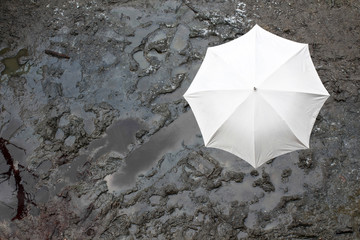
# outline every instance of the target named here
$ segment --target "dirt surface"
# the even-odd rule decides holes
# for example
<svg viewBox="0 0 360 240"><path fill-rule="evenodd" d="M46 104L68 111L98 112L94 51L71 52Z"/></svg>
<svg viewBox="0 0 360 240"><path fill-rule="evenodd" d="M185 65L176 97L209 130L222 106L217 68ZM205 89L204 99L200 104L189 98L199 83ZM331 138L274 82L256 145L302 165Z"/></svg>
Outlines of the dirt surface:
<svg viewBox="0 0 360 240"><path fill-rule="evenodd" d="M20 1L0 0L0 214L0 239L324 239L360 239L360 147L360 2L355 0L309 1L229 1L122 0ZM256 24L284 38L309 44L314 64L326 88L331 95L320 112L312 133L309 150L295 152L278 157L255 170L247 163L226 152L204 147L201 135L190 108L182 96L194 77L202 61L207 47L224 43L242 35Z"/></svg>

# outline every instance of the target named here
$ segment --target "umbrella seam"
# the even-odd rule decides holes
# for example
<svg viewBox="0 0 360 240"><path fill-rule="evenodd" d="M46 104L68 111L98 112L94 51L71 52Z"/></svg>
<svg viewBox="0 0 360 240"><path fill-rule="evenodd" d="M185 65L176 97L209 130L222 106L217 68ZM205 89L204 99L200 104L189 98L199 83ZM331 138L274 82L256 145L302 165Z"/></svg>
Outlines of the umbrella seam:
<svg viewBox="0 0 360 240"><path fill-rule="evenodd" d="M204 141L206 147L211 141L213 137L221 126L226 122L229 117L233 115L233 114L240 105L247 100L250 95L250 92L249 94L240 104L233 109L235 110L231 112L224 120L219 126L215 132L210 136L208 141L206 143L204 138ZM183 97L187 100L190 106L191 104L187 98L190 98L196 96L194 95L198 93L211 92L220 92L216 90L210 90L208 91L200 91L184 95ZM236 89L238 90L219 90L222 91L234 91L234 92L238 91L247 92L251 90L240 89ZM197 119L196 114L194 113L195 118ZM200 124L199 126L200 130L201 130Z"/></svg>
<svg viewBox="0 0 360 240"><path fill-rule="evenodd" d="M222 89L218 90L208 90L198 91L190 93L186 93L182 96L186 97L190 97L194 95L194 94L201 93L214 92L229 91L229 92L232 91L249 91L250 93L250 89Z"/></svg>
<svg viewBox="0 0 360 240"><path fill-rule="evenodd" d="M253 102L253 114L252 112L253 116L253 121L252 119L253 126L252 124L253 132L253 150L254 150L253 154L254 158L254 163L256 169L258 166L258 160L256 158L256 151L255 130L256 132L255 125L255 116L256 108L255 110L256 105L255 100L256 102L256 98Z"/></svg>
<svg viewBox="0 0 360 240"><path fill-rule="evenodd" d="M315 123L316 117L319 113L322 107L323 106L330 95L324 95L311 93L303 92L285 91L277 91L280 92L297 93L301 94L310 95L321 97L323 97L324 101L318 111L313 113L313 114L311 117L315 119L314 121ZM294 133L293 129L289 126L287 122L282 118L280 114L278 114L278 113L271 103L266 100L266 97L262 96L262 97L273 109L277 114L277 115L281 117L282 120L286 123L290 130ZM307 148L309 148L309 146L307 146L294 134L299 141ZM312 129L314 125L314 123L313 122L311 130ZM272 91L270 90L266 90L267 92ZM312 130L310 132L310 136L312 131ZM276 92L276 90L273 91ZM262 91L264 91L263 89Z"/></svg>
<svg viewBox="0 0 360 240"><path fill-rule="evenodd" d="M291 132L294 136L304 147L308 148L305 143L298 138L291 127L289 125L285 119L279 114L278 113L271 103L269 103L260 93L261 98L271 107L276 114L286 125L290 130Z"/></svg>
<svg viewBox="0 0 360 240"><path fill-rule="evenodd" d="M209 139L208 143L204 146L208 146L212 144L214 139L218 132L228 120L229 119L230 119L232 115L236 112L241 105L248 100L251 95L250 93L245 99L245 100L238 105L230 115L226 118L225 119L225 120L217 129L211 136ZM255 165L256 167L255 153L255 149L254 151L254 159ZM254 145L254 150L255 148L255 143Z"/></svg>
<svg viewBox="0 0 360 240"><path fill-rule="evenodd" d="M299 54L300 54L300 52L304 50L305 48L306 50L307 45L306 43L303 47L296 52L295 52L293 56L289 57L289 59L288 59L280 65L279 66L279 67L272 72L266 77L264 79L259 85L260 88L264 83L267 79L268 79L273 75L281 68L287 63Z"/></svg>
<svg viewBox="0 0 360 240"><path fill-rule="evenodd" d="M248 99L251 94L249 94L244 100L244 101L239 104L234 110L234 111L231 112L227 118L224 119L226 120L222 123L220 125L217 129L211 136L209 139L208 144L206 145L211 144L212 141L219 130L225 123L237 110L247 99L248 101Z"/></svg>
<svg viewBox="0 0 360 240"><path fill-rule="evenodd" d="M219 59L227 65L229 65L230 67L231 64L227 62L227 60L222 57L222 56L218 54L214 51L212 49L211 53L213 54ZM234 75L239 77L239 78L244 80L245 81L246 79L247 78L241 75L242 74L237 73L234 71L233 71L231 67L228 69L231 69L231 71Z"/></svg>
<svg viewBox="0 0 360 240"><path fill-rule="evenodd" d="M261 91L266 91L281 92L296 93L300 93L313 95L320 96L325 96L329 97L331 95L327 94L320 93L308 92L302 91L288 90L284 90L272 89L266 88L268 89L261 89Z"/></svg>

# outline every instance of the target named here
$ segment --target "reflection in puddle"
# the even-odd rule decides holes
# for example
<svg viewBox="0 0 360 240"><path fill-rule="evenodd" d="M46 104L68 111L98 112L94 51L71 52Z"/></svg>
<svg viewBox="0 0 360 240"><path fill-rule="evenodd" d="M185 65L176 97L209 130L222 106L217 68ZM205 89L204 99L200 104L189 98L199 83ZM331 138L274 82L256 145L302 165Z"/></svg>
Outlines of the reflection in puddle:
<svg viewBox="0 0 360 240"><path fill-rule="evenodd" d="M61 165L58 169L56 174L58 179L57 183L50 189L44 186L38 190L33 189L36 183L35 176L26 170L26 156L30 152L27 150L32 150L30 146L25 145L21 142L20 146L26 146L26 150L18 146L19 140L15 139L8 141L8 139L12 139L13 135L22 125L22 121L12 120L7 123L5 129L0 129L0 199L0 220L19 220L26 216L27 212L27 204L30 203L36 206L36 204L46 203L52 197L60 193L65 187L78 182L83 178L81 174L86 168L86 162L91 161L95 161L110 152L126 155L129 151L128 146L135 142L135 133L143 126L137 119L124 119L116 122L109 127L106 132L104 137L93 141L83 153L68 164ZM49 171L52 165L51 161L44 161L37 170L41 173Z"/></svg>
<svg viewBox="0 0 360 240"><path fill-rule="evenodd" d="M35 204L30 198L30 194L26 190L23 183L29 179L23 179L20 169L25 168L20 163L21 156L23 156L26 150L16 145L8 140L0 136L0 151L1 155L5 161L0 163L0 167L1 171L0 180L1 189L0 191L1 195L0 200L2 213L3 217L10 218L14 210L16 211L16 215L10 219L13 220L20 220L27 214L26 207L26 203L30 203ZM16 132L21 125L18 121L9 121L8 127L6 130L0 131L1 136L6 136L11 138L10 132ZM13 192L16 192L16 197L14 196ZM16 186L11 186L13 182ZM14 206L14 202L17 202L16 206Z"/></svg>
<svg viewBox="0 0 360 240"><path fill-rule="evenodd" d="M142 51L138 51L140 52L136 52L133 56L135 60L140 66L141 69L145 69L149 67L150 65L149 63L144 56Z"/></svg>
<svg viewBox="0 0 360 240"><path fill-rule="evenodd" d="M125 155L129 151L128 148L130 144L134 143L135 139L135 135L137 131L141 128L142 124L140 124L138 120L134 119L126 119L115 122L108 128L104 137L100 139L94 140L88 147L85 153L74 159L71 163L60 166L58 174L60 180L56 186L53 193L58 194L66 186L72 183L75 183L81 179L81 172L83 172L86 164L89 161L95 161L104 155L111 152L113 153L117 153L120 155Z"/></svg>
<svg viewBox="0 0 360 240"><path fill-rule="evenodd" d="M25 192L20 174L19 168L20 167L15 165L15 162L10 153L7 147L7 145L11 143L5 139L1 138L0 139L0 150L9 168L8 171L5 172L1 174L3 179L2 182L9 181L11 176L14 178L16 187L18 204L17 205L17 214L10 220L18 220L22 219L25 214L25 201L26 199Z"/></svg>
<svg viewBox="0 0 360 240"><path fill-rule="evenodd" d="M128 186L134 183L138 174L151 168L157 160L160 160L163 155L169 152L176 152L183 148L182 143L186 145L189 142L194 140L198 131L198 127L194 118L191 112L188 112L183 114L171 124L153 135L150 140L134 151L126 158L124 167L123 167L117 172L111 175L109 175L104 179L107 181L109 192L116 192L121 190L123 186Z"/></svg>
<svg viewBox="0 0 360 240"><path fill-rule="evenodd" d="M95 154L94 159L96 159L102 155L111 151L115 151L119 153L124 153L128 151L128 146L135 141L135 135L142 125L138 121L134 119L127 119L116 122L112 126L108 128L106 137L93 142L89 147L91 151L91 149L98 149Z"/></svg>

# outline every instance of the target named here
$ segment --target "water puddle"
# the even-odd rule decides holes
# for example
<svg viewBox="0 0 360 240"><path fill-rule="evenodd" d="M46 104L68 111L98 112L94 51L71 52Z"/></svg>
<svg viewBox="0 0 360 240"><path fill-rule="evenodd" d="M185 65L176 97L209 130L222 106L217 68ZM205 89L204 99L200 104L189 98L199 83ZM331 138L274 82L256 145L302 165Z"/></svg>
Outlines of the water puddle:
<svg viewBox="0 0 360 240"><path fill-rule="evenodd" d="M18 71L19 69L25 65L25 63L21 64L19 60L21 57L28 56L28 50L26 49L20 49L16 56L2 59L1 62L5 65L5 69L1 72L1 75L5 75L5 74L9 75L14 73Z"/></svg>
<svg viewBox="0 0 360 240"><path fill-rule="evenodd" d="M26 206L28 203L35 205L29 192L28 183L34 183L34 175L29 172L26 168L25 161L26 153L26 149L9 140L23 124L17 120L12 120L7 123L7 128L3 130L4 125L0 129L0 183L0 209L1 211L0 220L10 219L12 220L21 220L27 213Z"/></svg>
<svg viewBox="0 0 360 240"><path fill-rule="evenodd" d="M188 28L183 25L180 25L177 30L170 46L171 48L172 49L179 52L185 49L187 46L190 32Z"/></svg>
<svg viewBox="0 0 360 240"><path fill-rule="evenodd" d="M127 119L121 120L115 123L107 129L105 138L97 140L90 144L89 149L98 149L95 154L94 159L98 158L102 155L111 151L115 151L119 153L124 153L128 151L128 146L133 143L134 143L135 139L135 135L137 131L141 128L142 124L137 120L129 118L131 119Z"/></svg>
<svg viewBox="0 0 360 240"><path fill-rule="evenodd" d="M80 156L76 158L72 161L59 167L55 176L57 183L51 188L44 186L37 190L34 188L37 182L37 176L31 172L26 168L26 157L32 153L33 146L27 146L25 142L13 137L14 133L22 126L22 122L17 120L12 120L6 123L6 127L0 128L0 220L20 220L28 214L27 209L29 204L35 205L45 203L52 197L60 193L65 187L76 183L83 179L82 173L87 167L86 163L90 161L94 161L106 154L111 153L116 153L124 155L129 152L129 145L133 144L135 140L135 133L143 126L137 119L124 119L116 122L108 128L103 138L92 141L87 149L83 149ZM49 171L52 166L51 161L45 161L36 169L39 174ZM29 214L33 214L31 209Z"/></svg>
<svg viewBox="0 0 360 240"><path fill-rule="evenodd" d="M129 151L128 147L135 142L135 135L137 131L141 128L142 124L138 120L134 119L123 119L125 120L120 120L112 124L107 130L103 138L95 140L91 142L86 150L78 157L74 159L71 163L62 165L58 169L58 182L51 191L53 193L50 195L55 195L61 192L64 187L77 182L81 180L82 175L81 174L86 168L86 163L91 161L95 161L104 155L110 153L115 153L121 156L125 155Z"/></svg>
<svg viewBox="0 0 360 240"><path fill-rule="evenodd" d="M139 51L137 52L133 55L133 56L135 60L139 65L141 69L145 69L149 67L150 65L149 63L145 58L143 54L143 51Z"/></svg>
<svg viewBox="0 0 360 240"><path fill-rule="evenodd" d="M2 138L0 138L0 150L8 166L8 171L4 172L1 174L3 179L2 181L10 181L10 177L13 177L15 181L16 190L17 194L17 199L18 201L16 215L10 220L20 220L25 214L25 201L26 199L24 187L22 183L22 179L20 175L19 167L14 160L9 151L7 147L8 144L10 144L6 139Z"/></svg>
<svg viewBox="0 0 360 240"><path fill-rule="evenodd" d="M116 173L109 175L105 177L110 192L118 192L125 188L123 187L128 187L134 184L138 175L143 172L145 172L151 168L157 161L161 159L164 154L169 153L174 153L182 149L184 144L185 145L191 144L194 140L199 132L199 130L192 112L188 112L183 114L168 126L163 128L153 135L150 140L134 151L126 158L124 166L119 169Z"/></svg>

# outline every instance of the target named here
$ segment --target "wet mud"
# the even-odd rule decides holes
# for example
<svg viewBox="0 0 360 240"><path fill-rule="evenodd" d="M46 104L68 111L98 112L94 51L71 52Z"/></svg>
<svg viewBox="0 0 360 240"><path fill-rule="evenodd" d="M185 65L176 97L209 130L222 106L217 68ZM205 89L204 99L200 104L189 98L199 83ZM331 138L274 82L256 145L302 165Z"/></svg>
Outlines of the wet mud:
<svg viewBox="0 0 360 240"><path fill-rule="evenodd" d="M110 192L118 192L127 187L128 188L135 184L136 178L140 173L145 173L151 169L165 154L180 151L186 145L193 145L196 141L196 134L200 134L193 115L188 112L181 116L168 126L163 128L153 135L151 137L148 142L145 143L136 149L127 156L124 162L124 166L115 173L106 177L108 188ZM183 128L186 124L186 129Z"/></svg>
<svg viewBox="0 0 360 240"><path fill-rule="evenodd" d="M360 141L360 80L359 40L360 6L357 1L185 1L175 0L129 1L125 0L33 1L17 1L3 0L0 5L0 216L0 239L298 239L360 239L359 171ZM271 160L256 170L244 161L224 151L204 147L201 134L190 108L182 96L190 84L201 64L208 47L224 43L243 35L256 24L280 36L294 41L308 43L313 61L320 78L331 95L317 117L310 141L310 149L290 153Z"/></svg>

